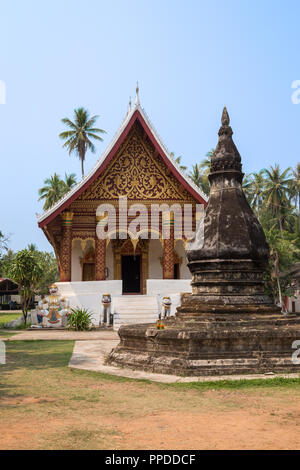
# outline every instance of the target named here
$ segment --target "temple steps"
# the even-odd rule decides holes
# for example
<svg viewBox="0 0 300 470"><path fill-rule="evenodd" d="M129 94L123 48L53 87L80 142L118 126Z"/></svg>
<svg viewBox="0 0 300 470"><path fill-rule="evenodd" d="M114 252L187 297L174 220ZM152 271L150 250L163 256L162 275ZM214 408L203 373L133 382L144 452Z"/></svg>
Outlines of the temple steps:
<svg viewBox="0 0 300 470"><path fill-rule="evenodd" d="M158 317L158 305L156 296L138 295L128 295L126 296L118 297L114 298L112 309L114 316L114 330L118 330L122 325L147 323L151 324L156 322Z"/></svg>

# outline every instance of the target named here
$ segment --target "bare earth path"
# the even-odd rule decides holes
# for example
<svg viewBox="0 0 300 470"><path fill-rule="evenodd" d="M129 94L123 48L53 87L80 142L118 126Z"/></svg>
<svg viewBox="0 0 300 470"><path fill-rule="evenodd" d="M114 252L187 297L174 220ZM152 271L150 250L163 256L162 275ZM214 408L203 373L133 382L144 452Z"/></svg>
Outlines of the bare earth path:
<svg viewBox="0 0 300 470"><path fill-rule="evenodd" d="M227 449L300 449L300 391L299 380L284 382L260 382L260 385L228 386L224 383L204 384L162 384L144 381L135 381L88 371L74 370L68 368L74 345L73 341L15 341L13 336L7 343L7 365L0 365L0 449Z"/></svg>

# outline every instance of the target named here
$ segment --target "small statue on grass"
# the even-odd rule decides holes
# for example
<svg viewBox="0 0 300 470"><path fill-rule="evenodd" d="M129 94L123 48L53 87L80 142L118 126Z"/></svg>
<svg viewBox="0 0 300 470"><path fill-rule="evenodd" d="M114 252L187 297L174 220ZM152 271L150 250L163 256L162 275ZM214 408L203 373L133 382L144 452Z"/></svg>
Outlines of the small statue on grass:
<svg viewBox="0 0 300 470"><path fill-rule="evenodd" d="M40 301L38 307L39 307L37 316L39 323L42 323L43 328L53 328L66 327L68 322L68 316L70 312L68 303L65 298L58 294L58 288L55 283L49 287L49 295Z"/></svg>

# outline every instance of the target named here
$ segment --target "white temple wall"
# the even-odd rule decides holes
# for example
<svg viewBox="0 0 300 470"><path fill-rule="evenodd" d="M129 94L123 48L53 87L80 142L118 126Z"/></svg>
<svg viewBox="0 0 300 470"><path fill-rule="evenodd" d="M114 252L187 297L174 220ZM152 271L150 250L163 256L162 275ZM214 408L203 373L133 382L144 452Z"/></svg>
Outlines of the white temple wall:
<svg viewBox="0 0 300 470"><path fill-rule="evenodd" d="M163 277L163 270L161 262L161 260L163 256L163 251L162 246L160 240L150 240L149 247L149 279L162 279Z"/></svg>
<svg viewBox="0 0 300 470"><path fill-rule="evenodd" d="M72 282L80 282L82 279L82 268L80 262L80 258L84 257L83 256L83 251L81 245L80 240L76 240L73 242L72 251L71 276Z"/></svg>
<svg viewBox="0 0 300 470"><path fill-rule="evenodd" d="M188 268L187 264L187 260L183 242L181 240L177 241L175 246L175 250L178 256L178 257L182 259L182 262L180 266L180 279L186 279L191 280L192 278L190 271Z"/></svg>
<svg viewBox="0 0 300 470"><path fill-rule="evenodd" d="M100 315L102 308L102 295L109 292L113 297L122 295L122 281L88 281L86 282L67 282L63 283L59 282L57 284L60 294L68 300L71 308L75 308L76 307L89 309L93 314L92 321L94 325L99 325L100 319Z"/></svg>
<svg viewBox="0 0 300 470"><path fill-rule="evenodd" d="M107 280L114 280L114 260L112 243L109 243L108 247L107 245L106 256L106 266L108 269L108 275Z"/></svg>

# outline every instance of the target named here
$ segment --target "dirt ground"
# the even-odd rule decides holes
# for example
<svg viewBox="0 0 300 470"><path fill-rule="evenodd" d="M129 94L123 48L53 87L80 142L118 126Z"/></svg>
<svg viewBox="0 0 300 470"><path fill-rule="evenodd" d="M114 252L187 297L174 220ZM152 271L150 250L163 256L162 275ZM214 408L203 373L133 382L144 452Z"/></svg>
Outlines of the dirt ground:
<svg viewBox="0 0 300 470"><path fill-rule="evenodd" d="M8 345L7 366L0 366L0 449L190 449L300 449L300 387L297 381L281 385L248 385L244 387L230 388L219 384L199 385L158 384L106 376L91 372L70 370L66 367L74 344L69 341L40 341L30 342L10 341Z"/></svg>

